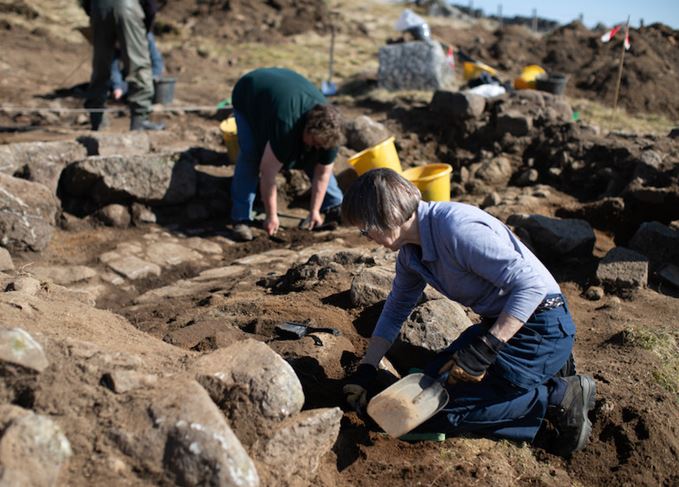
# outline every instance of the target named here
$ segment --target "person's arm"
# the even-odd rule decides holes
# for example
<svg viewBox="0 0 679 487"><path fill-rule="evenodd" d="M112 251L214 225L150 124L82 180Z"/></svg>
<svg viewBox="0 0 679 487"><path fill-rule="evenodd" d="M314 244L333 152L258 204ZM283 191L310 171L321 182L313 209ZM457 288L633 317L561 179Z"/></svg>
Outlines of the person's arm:
<svg viewBox="0 0 679 487"><path fill-rule="evenodd" d="M276 176L282 167L282 163L278 160L272 150L269 142L267 142L260 164L260 191L266 214L266 219L264 224L264 228L268 235L274 235L278 229L279 223L277 212L277 197Z"/></svg>
<svg viewBox="0 0 679 487"><path fill-rule="evenodd" d="M323 220L320 213L320 209L327 190L329 181L332 175L334 164L332 163L327 165L319 164L315 164L311 185L311 196L309 218L309 229L312 229L317 226L322 224Z"/></svg>

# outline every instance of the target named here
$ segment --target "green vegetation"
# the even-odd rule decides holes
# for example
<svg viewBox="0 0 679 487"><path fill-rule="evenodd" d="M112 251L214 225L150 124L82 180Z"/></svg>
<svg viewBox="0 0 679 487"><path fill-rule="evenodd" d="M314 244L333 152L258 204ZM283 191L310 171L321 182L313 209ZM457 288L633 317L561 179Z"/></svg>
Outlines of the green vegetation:
<svg viewBox="0 0 679 487"><path fill-rule="evenodd" d="M666 390L672 393L679 395L679 331L652 330L645 328L629 328L623 332L623 339L626 344L642 348L651 351L659 357L660 363L652 373L657 383Z"/></svg>
<svg viewBox="0 0 679 487"><path fill-rule="evenodd" d="M569 99L574 112L579 112L579 119L586 123L599 126L602 130L609 131L624 131L638 133L667 135L677 124L660 114L646 113L630 114L623 109L619 107L614 111L611 106L606 106L594 101L583 99Z"/></svg>

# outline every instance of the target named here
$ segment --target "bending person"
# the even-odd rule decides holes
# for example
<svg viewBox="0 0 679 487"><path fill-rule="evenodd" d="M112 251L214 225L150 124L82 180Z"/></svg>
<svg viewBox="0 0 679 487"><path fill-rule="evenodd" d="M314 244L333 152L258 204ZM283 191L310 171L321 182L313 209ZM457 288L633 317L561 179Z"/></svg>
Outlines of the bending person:
<svg viewBox="0 0 679 487"><path fill-rule="evenodd" d="M342 207L342 218L375 242L399 253L392 288L357 371L347 381L343 389L347 402L356 409L364 408L374 384L377 365L398 335L403 323L417 303L427 282L448 298L471 308L483 318L482 322L469 327L444 351L425 367L425 372L434 377L447 373L451 400L443 411L421 426L419 432L472 433L483 436L531 442L548 415L559 432L558 453L568 456L585 446L591 432L591 424L587 416L595 401L595 383L590 376L572 375L565 377L576 330L566 302L556 281L534 254L500 221L476 207L456 202L437 203L423 202L414 185L390 169L375 169L361 176L348 191Z"/></svg>
<svg viewBox="0 0 679 487"><path fill-rule="evenodd" d="M264 229L271 236L278 230L276 175L281 169L299 168L304 170L311 179L311 198L309 215L307 219L309 229L333 219L338 220L343 196L333 173L333 166L342 137L342 122L338 109L328 103L319 90L304 77L288 69L276 68L262 68L250 72L240 78L233 89L232 100L237 127L239 150L231 190L232 207L231 212L234 233L239 240L251 240L252 210L258 183L266 214Z"/></svg>

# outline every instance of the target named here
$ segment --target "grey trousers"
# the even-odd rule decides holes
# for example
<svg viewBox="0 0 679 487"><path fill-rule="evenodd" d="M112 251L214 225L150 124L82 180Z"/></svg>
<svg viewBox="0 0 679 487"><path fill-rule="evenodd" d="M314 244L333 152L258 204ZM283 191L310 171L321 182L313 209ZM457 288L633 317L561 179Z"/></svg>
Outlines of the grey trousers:
<svg viewBox="0 0 679 487"><path fill-rule="evenodd" d="M120 47L125 71L129 73L126 80L129 86L128 101L132 115L146 117L150 110L153 94L153 87L151 65L144 23L144 13L138 0L92 0L90 20L93 36L93 50L92 75L85 106L89 108L103 108L107 97L111 66L116 45Z"/></svg>

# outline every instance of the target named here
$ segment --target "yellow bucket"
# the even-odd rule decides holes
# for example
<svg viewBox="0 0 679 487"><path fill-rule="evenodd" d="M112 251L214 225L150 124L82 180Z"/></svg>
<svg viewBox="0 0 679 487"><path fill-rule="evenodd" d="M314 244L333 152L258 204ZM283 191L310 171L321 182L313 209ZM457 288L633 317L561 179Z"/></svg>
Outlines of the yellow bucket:
<svg viewBox="0 0 679 487"><path fill-rule="evenodd" d="M536 89L536 82L537 78L547 75L545 71L541 66L537 65L530 65L525 67L524 67L519 77L515 78L514 83L514 88L519 90L526 89Z"/></svg>
<svg viewBox="0 0 679 487"><path fill-rule="evenodd" d="M402 172L400 161L394 143L394 137L392 136L378 144L362 151L349 158L348 162L360 176L372 169L381 168L388 168L400 173Z"/></svg>
<svg viewBox="0 0 679 487"><path fill-rule="evenodd" d="M239 152L239 148L237 134L237 125L234 117L230 117L220 122L220 127L227 150L229 161L233 164L235 164Z"/></svg>
<svg viewBox="0 0 679 487"><path fill-rule="evenodd" d="M481 62L463 62L463 76L466 81L478 78L484 71L492 76L497 76L497 71L493 68Z"/></svg>
<svg viewBox="0 0 679 487"><path fill-rule="evenodd" d="M423 166L415 167L403 171L403 176L414 184L420 191L422 195L422 199L426 201L450 201L450 175L452 172L452 167L447 164L442 164L428 164Z"/></svg>

